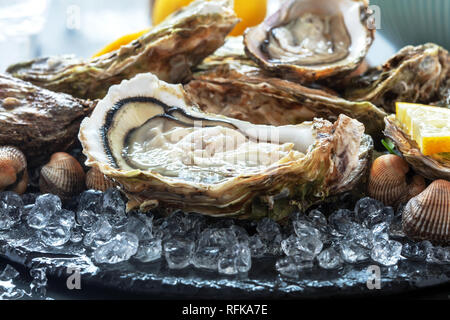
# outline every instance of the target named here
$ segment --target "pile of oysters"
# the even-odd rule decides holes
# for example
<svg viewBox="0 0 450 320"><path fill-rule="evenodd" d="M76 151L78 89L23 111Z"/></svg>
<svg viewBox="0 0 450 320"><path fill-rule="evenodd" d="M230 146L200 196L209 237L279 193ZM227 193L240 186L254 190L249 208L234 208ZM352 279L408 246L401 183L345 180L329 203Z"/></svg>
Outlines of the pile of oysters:
<svg viewBox="0 0 450 320"><path fill-rule="evenodd" d="M366 193L392 206L406 205L404 215L404 231L412 237L446 243L450 241L450 160L445 155L438 159L424 156L391 115L397 101L430 104L448 108L450 97L450 55L444 48L431 43L402 49L382 66L370 68L365 60L375 36L368 0L287 0L260 25L246 30L244 37L226 37L239 21L233 10L231 1L196 0L171 16L138 39L118 50L90 60L79 59L69 56L41 58L10 66L6 75L0 75L0 146L0 189L25 193L28 179L27 167L40 169L39 185L42 193L56 193L65 200L88 188L103 190L112 187L119 188L128 198L128 209L151 210L157 208L169 211L179 209L208 215L255 219L266 216L279 221L296 210L304 210L322 201L330 201L344 192ZM386 155L376 159L372 167L374 144L377 149L384 134L394 141L401 155ZM78 143L77 137L81 143L86 168L75 158L65 152Z"/></svg>

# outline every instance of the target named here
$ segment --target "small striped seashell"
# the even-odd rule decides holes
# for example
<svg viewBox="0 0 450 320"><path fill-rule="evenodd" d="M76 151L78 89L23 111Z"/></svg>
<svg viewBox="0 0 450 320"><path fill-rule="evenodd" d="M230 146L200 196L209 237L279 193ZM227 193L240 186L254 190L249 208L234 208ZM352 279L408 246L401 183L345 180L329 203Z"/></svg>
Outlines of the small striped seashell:
<svg viewBox="0 0 450 320"><path fill-rule="evenodd" d="M27 163L25 155L17 148L12 146L0 146L0 191L11 191L15 192L19 194L23 194L26 190L28 185L28 180Z"/></svg>
<svg viewBox="0 0 450 320"><path fill-rule="evenodd" d="M414 176L412 182L408 183L406 176L409 170L409 166L405 160L397 155L388 154L379 157L375 160L372 166L369 178L368 192L369 196L382 202L388 206L395 206L402 202L406 202L412 197L416 195L425 189L425 182L423 178L419 176Z"/></svg>
<svg viewBox="0 0 450 320"><path fill-rule="evenodd" d="M110 188L114 188L115 186L111 179L108 178L101 172L96 168L92 168L87 172L86 177L86 185L88 189L98 190L104 192Z"/></svg>
<svg viewBox="0 0 450 320"><path fill-rule="evenodd" d="M49 193L57 195L63 200L67 200L83 191L85 187L85 174L83 169L79 162L75 158L68 154L63 152L59 152L52 155L49 162L41 169L39 185L42 193Z"/></svg>
<svg viewBox="0 0 450 320"><path fill-rule="evenodd" d="M429 240L438 243L446 244L450 243L450 182L445 180L436 180L431 184L421 193L409 201L403 210L402 223L404 233L412 239Z"/></svg>

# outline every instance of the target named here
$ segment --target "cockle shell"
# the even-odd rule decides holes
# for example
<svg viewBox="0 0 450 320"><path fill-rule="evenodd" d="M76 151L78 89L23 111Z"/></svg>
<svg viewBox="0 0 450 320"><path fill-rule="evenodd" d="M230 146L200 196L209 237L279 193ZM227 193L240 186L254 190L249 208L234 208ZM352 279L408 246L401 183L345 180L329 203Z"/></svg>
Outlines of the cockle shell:
<svg viewBox="0 0 450 320"><path fill-rule="evenodd" d="M445 180L435 180L430 186L417 196L411 199L404 208L402 220L403 230L410 238L429 240L438 243L450 243L450 182Z"/></svg>
<svg viewBox="0 0 450 320"><path fill-rule="evenodd" d="M88 189L98 190L103 192L110 188L112 188L115 186L112 180L108 178L101 172L96 168L92 168L87 172L86 177L86 185Z"/></svg>
<svg viewBox="0 0 450 320"><path fill-rule="evenodd" d="M66 153L60 152L52 155L49 162L42 168L39 182L41 193L50 193L58 195L63 199L68 199L82 192L85 186L85 174L83 169L79 162L73 157Z"/></svg>
<svg viewBox="0 0 450 320"><path fill-rule="evenodd" d="M25 192L28 184L27 161L25 156L18 148L11 146L2 146L0 149L0 191L6 190L15 192L21 194Z"/></svg>
<svg viewBox="0 0 450 320"><path fill-rule="evenodd" d="M422 192L425 188L425 182L423 178L415 175L410 183L407 182L407 174L409 170L409 167L407 162L397 155L388 154L379 157L375 160L372 166L369 178L368 194L373 198L378 200L389 206L395 206L402 202L406 202L411 198Z"/></svg>

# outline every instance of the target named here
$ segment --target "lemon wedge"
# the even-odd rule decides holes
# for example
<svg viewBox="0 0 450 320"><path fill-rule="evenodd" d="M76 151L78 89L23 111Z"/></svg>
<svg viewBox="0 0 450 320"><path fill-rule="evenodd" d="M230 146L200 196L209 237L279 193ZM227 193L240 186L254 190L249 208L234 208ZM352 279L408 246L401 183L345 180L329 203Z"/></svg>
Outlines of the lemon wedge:
<svg viewBox="0 0 450 320"><path fill-rule="evenodd" d="M398 102L396 105L396 118L402 125L404 130L409 134L412 139L416 141L420 148L421 152L425 155L432 155L440 153L450 153L450 109L424 105Z"/></svg>
<svg viewBox="0 0 450 320"><path fill-rule="evenodd" d="M111 52L117 50L122 46L126 45L137 39L146 33L150 31L150 29L146 29L135 33L125 35L107 45L98 52L91 57L95 58Z"/></svg>

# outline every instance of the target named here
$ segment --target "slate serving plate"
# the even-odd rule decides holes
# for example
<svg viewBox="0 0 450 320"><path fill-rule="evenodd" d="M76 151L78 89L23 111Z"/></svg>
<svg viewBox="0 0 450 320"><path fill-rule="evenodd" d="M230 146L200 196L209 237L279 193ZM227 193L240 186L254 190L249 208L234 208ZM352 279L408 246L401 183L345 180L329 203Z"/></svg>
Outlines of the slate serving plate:
<svg viewBox="0 0 450 320"><path fill-rule="evenodd" d="M248 274L232 277L219 275L216 273L197 270L192 268L176 271L168 269L163 259L149 265L131 261L115 265L95 266L90 259L81 252L78 254L50 253L50 251L36 252L24 245L12 245L3 239L0 243L0 256L28 268L45 267L54 287L59 292L75 298L84 298L95 293L103 297L119 297L124 298L143 297L157 299L228 299L265 299L347 297L383 296L413 291L450 283L450 266L402 261L395 267L381 267L381 289L369 289L367 285L370 275L367 269L370 264L348 265L339 271L327 271L317 267L305 273L298 279L291 279L279 276L274 268L275 258L254 259L252 269ZM66 273L69 267L80 270L82 290L68 291L66 281L70 274Z"/></svg>

